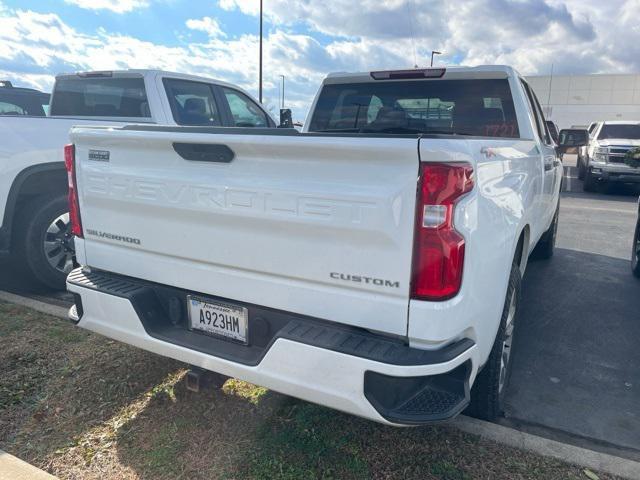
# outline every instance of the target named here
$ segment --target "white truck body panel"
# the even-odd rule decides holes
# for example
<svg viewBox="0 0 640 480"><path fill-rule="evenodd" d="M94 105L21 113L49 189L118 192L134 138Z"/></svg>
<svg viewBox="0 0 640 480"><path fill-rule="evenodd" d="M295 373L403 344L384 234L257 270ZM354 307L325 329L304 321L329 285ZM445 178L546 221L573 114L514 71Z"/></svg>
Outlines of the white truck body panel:
<svg viewBox="0 0 640 480"><path fill-rule="evenodd" d="M69 142L69 132L72 127L80 123L85 124L95 123L97 125L122 125L123 123L105 119L89 121L74 118L56 117L24 117L0 116L0 128L3 138L0 154L0 226L3 218L9 192L17 176L29 167L46 163L57 162L61 164L64 160L63 155L63 146Z"/></svg>
<svg viewBox="0 0 640 480"><path fill-rule="evenodd" d="M443 345L455 338L468 337L477 341L481 355L487 356L498 327L495 319L500 317L508 282L505 272L509 270L520 233L528 225L530 250L548 227L553 215L549 216L547 202L558 201L561 174L557 168L555 172L556 183L548 186L553 193L553 200L545 198L544 181L541 154L536 152L536 143L532 140L476 139L470 140L431 140L421 143L421 161L466 161L473 164L477 182L479 187L458 202L455 214L456 229L464 236L466 241L464 275L461 291L453 298L444 302L410 301L408 338L412 345L433 348ZM548 219L540 223L540 218Z"/></svg>
<svg viewBox="0 0 640 480"><path fill-rule="evenodd" d="M417 139L325 138L266 136L215 135L215 142L229 146L237 155L230 164L184 161L171 147L172 142L211 143L211 134L143 132L76 128L73 135L78 161L77 179L83 186L80 200L85 229L106 232L122 232L141 241L139 247L87 234L83 245L89 266L147 280L165 277L168 284L194 290L203 290L220 296L404 336L406 329L418 162ZM89 162L87 145L111 152L110 162ZM362 277L360 282L348 279L347 275ZM137 161L130 162L133 151Z"/></svg>

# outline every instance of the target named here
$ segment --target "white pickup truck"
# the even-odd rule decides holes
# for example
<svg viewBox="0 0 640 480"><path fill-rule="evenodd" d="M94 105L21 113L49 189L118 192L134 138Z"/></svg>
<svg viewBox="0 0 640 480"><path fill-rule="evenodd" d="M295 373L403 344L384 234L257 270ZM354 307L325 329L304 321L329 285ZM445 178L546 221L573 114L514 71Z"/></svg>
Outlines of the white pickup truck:
<svg viewBox="0 0 640 480"><path fill-rule="evenodd" d="M256 383L280 392L385 423L414 425L451 418L466 408L475 415L492 420L501 413L509 372L513 334L520 300L521 277L534 246L543 258L554 254L562 168L535 95L519 74L507 66L332 74L322 84L302 133L289 129L263 130L143 126L117 128L75 127L65 154L71 182L71 217L80 267L71 272L66 282L76 301L69 314L78 326L197 367Z"/></svg>
<svg viewBox="0 0 640 480"><path fill-rule="evenodd" d="M63 147L67 143L70 128L75 125L107 125L116 126L134 122L139 123L175 125L236 126L275 127L275 122L249 94L235 86L215 80L195 76L152 70L128 70L108 72L88 72L58 76L53 91L49 117L34 115L44 114L40 102L32 110L16 102L10 103L6 86L4 104L0 98L0 130L2 137L0 152L0 255L10 255L30 277L51 288L64 288L66 276L73 267L73 242L70 234L67 210L67 177L63 160Z"/></svg>
<svg viewBox="0 0 640 480"><path fill-rule="evenodd" d="M579 179L583 180L583 189L588 192L593 192L599 187L603 187L610 183L640 183L640 168L630 166L626 161L627 152L640 148L640 121L601 121L589 126L588 144L580 149L577 162L578 174Z"/></svg>

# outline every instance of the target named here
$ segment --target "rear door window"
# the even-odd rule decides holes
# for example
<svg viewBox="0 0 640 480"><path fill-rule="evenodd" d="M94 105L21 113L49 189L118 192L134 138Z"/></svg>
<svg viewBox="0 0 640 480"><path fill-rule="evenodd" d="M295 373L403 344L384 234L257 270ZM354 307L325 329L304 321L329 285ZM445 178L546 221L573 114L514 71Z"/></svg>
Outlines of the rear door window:
<svg viewBox="0 0 640 480"><path fill-rule="evenodd" d="M70 116L140 118L150 118L150 114L143 77L92 77L70 76L58 78L55 85L50 112L51 116Z"/></svg>
<svg viewBox="0 0 640 480"><path fill-rule="evenodd" d="M325 85L320 93L308 131L323 132L342 132L408 134L430 133L515 138L520 136L511 92L507 79L488 79L472 80L457 80L402 81Z"/></svg>
<svg viewBox="0 0 640 480"><path fill-rule="evenodd" d="M221 126L222 124L218 106L216 103L213 89L213 85L202 82L165 78L163 81L175 122L179 125L192 126Z"/></svg>
<svg viewBox="0 0 640 480"><path fill-rule="evenodd" d="M228 103L232 118L233 126L240 127L269 127L266 113L252 100L241 92L226 87L221 88Z"/></svg>

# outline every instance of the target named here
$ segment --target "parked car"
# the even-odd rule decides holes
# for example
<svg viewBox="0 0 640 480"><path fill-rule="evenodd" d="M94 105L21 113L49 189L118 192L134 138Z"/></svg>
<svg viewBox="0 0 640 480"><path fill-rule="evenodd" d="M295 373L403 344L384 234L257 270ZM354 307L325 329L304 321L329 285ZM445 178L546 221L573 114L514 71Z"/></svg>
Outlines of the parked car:
<svg viewBox="0 0 640 480"><path fill-rule="evenodd" d="M640 199L639 197L638 215L632 246L631 265L632 271L636 277L640 278Z"/></svg>
<svg viewBox="0 0 640 480"><path fill-rule="evenodd" d="M619 183L640 183L640 169L632 167L624 161L628 151L640 146L640 121L606 121L597 123L589 135L588 143L578 161L578 177L584 180L583 189L588 192L593 192L598 188L614 182Z"/></svg>
<svg viewBox="0 0 640 480"><path fill-rule="evenodd" d="M134 125L116 128L75 126L65 152L71 187L71 220L81 266L70 273L67 284L76 301L69 315L78 326L189 364L256 383L280 392L385 423L416 425L453 417L465 409L482 418L493 419L501 413L508 382L521 293L521 279L533 250L544 259L554 255L562 167L537 98L522 76L507 66L333 74L324 80L301 133L293 129L218 129Z"/></svg>
<svg viewBox="0 0 640 480"><path fill-rule="evenodd" d="M68 132L73 125L108 125L112 127L129 123L201 126L275 127L274 119L246 92L231 84L206 78L152 70L129 70L109 72L89 72L58 76L52 93L50 117L0 116L3 143L0 155L0 254L10 255L32 279L48 287L62 289L67 275L73 266L74 245L70 232L67 199L67 177L61 152L68 139Z"/></svg>
<svg viewBox="0 0 640 480"><path fill-rule="evenodd" d="M16 87L9 81L0 81L0 115L45 116L47 112L49 103L50 95L31 88Z"/></svg>

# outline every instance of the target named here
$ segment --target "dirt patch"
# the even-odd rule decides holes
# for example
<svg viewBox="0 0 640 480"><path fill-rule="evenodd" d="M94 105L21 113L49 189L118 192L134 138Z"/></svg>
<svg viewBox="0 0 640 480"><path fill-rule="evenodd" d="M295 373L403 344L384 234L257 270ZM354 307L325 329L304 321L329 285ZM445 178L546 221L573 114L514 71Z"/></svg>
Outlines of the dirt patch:
<svg viewBox="0 0 640 480"><path fill-rule="evenodd" d="M286 397L232 378L221 387L195 394L184 388L185 365L83 331L65 321L16 306L0 303L0 444L1 448L64 479L177 479L268 479L333 478L356 479L442 479L447 480L498 479L589 479L584 469L488 442L447 427L400 429L387 427ZM603 480L614 477L597 475Z"/></svg>

